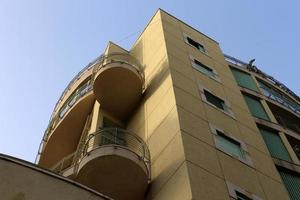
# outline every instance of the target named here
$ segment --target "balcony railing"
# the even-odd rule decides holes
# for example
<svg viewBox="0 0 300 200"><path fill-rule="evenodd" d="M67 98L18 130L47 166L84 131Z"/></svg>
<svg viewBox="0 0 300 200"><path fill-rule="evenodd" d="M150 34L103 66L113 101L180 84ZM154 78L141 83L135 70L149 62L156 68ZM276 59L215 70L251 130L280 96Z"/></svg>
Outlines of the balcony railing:
<svg viewBox="0 0 300 200"><path fill-rule="evenodd" d="M59 105L63 99L68 90L69 90L76 80L77 80L86 72L92 69L94 66L102 61L103 55L101 55L98 57L93 61L83 68L69 83L65 89L62 93L60 97L58 102L56 104L54 108L54 111L56 111Z"/></svg>
<svg viewBox="0 0 300 200"><path fill-rule="evenodd" d="M277 102L278 103L282 105L286 108L290 110L295 113L295 114L300 115L300 105L295 102L285 95L280 93L264 84L265 83L259 82L260 87L264 95L265 96L270 99Z"/></svg>
<svg viewBox="0 0 300 200"><path fill-rule="evenodd" d="M51 120L45 132L38 151L38 154L36 158L35 162L36 164L39 160L45 144L47 142L52 131L60 121L65 115L73 106L80 98L92 90L92 88L91 81L88 81L77 89L68 99L62 107L57 113Z"/></svg>
<svg viewBox="0 0 300 200"><path fill-rule="evenodd" d="M115 146L117 147L126 149L134 153L142 160L143 160L146 165L148 173L149 179L150 177L150 153L148 148L145 142L140 138L136 135L131 133L130 132L123 129L117 128L104 128L90 135L88 140L87 141L83 150L83 156L87 155L87 154L93 150L108 146Z"/></svg>
<svg viewBox="0 0 300 200"><path fill-rule="evenodd" d="M275 115L275 117L279 124L283 126L284 128L292 130L296 132L300 133L300 126L298 124L291 122L288 120L281 116Z"/></svg>
<svg viewBox="0 0 300 200"><path fill-rule="evenodd" d="M74 160L76 153L76 152L73 153L65 157L55 165L51 168L51 172L52 171L59 174L70 167L74 165L75 160Z"/></svg>
<svg viewBox="0 0 300 200"><path fill-rule="evenodd" d="M98 71L106 66L111 63L125 63L129 65L142 77L143 85L144 87L144 71L142 66L136 58L127 53L110 53L112 54L103 55L100 64L94 65L93 74L95 75Z"/></svg>

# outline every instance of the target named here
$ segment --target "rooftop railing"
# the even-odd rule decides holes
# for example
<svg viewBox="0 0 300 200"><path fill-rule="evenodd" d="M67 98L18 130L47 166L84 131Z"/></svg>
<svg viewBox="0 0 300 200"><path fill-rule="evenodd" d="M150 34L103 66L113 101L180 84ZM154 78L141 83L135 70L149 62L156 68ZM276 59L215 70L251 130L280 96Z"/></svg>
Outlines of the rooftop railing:
<svg viewBox="0 0 300 200"><path fill-rule="evenodd" d="M238 59L228 55L224 54L225 60L233 64L246 69L257 74L263 78L267 80L274 85L278 87L293 97L299 102L300 102L300 97L292 91L286 86L282 83L273 77L267 74L259 69L255 66L254 65L250 65Z"/></svg>

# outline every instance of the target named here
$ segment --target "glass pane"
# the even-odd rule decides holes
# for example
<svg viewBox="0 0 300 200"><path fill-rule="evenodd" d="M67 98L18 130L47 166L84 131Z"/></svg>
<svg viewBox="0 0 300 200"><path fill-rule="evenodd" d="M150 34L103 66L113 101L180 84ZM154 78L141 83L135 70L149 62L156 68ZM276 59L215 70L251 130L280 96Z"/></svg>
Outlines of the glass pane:
<svg viewBox="0 0 300 200"><path fill-rule="evenodd" d="M253 98L246 95L243 95L244 98L252 115L255 117L263 119L269 121L269 118L262 105L259 101Z"/></svg>
<svg viewBox="0 0 300 200"><path fill-rule="evenodd" d="M263 129L259 128L261 129L259 129L262 135L265 142L270 153L273 157L288 161L292 161L291 160L290 156L283 143L279 135L270 131Z"/></svg>
<svg viewBox="0 0 300 200"><path fill-rule="evenodd" d="M225 102L221 99L213 95L205 90L204 89L204 94L205 96L207 101L219 108L223 110L225 110Z"/></svg>
<svg viewBox="0 0 300 200"><path fill-rule="evenodd" d="M195 69L203 73L208 76L213 77L216 75L214 74L212 69L206 66L200 62L194 59L194 60L193 64L192 64Z"/></svg>
<svg viewBox="0 0 300 200"><path fill-rule="evenodd" d="M239 143L221 134L219 134L215 137L217 138L217 142L216 146L221 149L232 155L240 158L243 159L245 158L245 156L242 149L241 148Z"/></svg>
<svg viewBox="0 0 300 200"><path fill-rule="evenodd" d="M279 170L280 175L287 190L291 199L292 200L300 200L300 175L297 176L297 175L286 172Z"/></svg>
<svg viewBox="0 0 300 200"><path fill-rule="evenodd" d="M204 52L204 46L200 44L192 39L188 37L187 36L187 40L189 44L193 46L199 50Z"/></svg>
<svg viewBox="0 0 300 200"><path fill-rule="evenodd" d="M237 191L236 190L237 200L252 200L252 199L241 193Z"/></svg>
<svg viewBox="0 0 300 200"><path fill-rule="evenodd" d="M256 84L250 75L243 72L239 70L232 68L231 67L232 74L233 72L234 77L237 82L239 86L252 90L259 92L257 91L259 91L256 85Z"/></svg>

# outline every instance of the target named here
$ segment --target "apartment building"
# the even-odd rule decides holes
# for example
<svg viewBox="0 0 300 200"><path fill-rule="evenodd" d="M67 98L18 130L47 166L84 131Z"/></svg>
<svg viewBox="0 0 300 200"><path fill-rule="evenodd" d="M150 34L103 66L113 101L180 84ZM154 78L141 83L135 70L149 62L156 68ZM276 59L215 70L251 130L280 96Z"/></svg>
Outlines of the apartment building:
<svg viewBox="0 0 300 200"><path fill-rule="evenodd" d="M126 50L110 41L103 54L88 65L73 79L62 94L55 107L41 143L35 166L13 158L1 158L8 166L13 165L15 170L26 168L31 170L31 174L42 173L44 179L35 176L26 176L26 172L14 175L14 179L6 178L12 189L5 194L10 198L36 194L37 181L46 186L56 189L48 195L59 195L56 191L69 196L64 199L80 199L148 200L152 199L173 200L289 200L300 200L300 98L277 80L258 69L252 62L246 63L223 53L217 41L209 37L159 8L130 50ZM27 178L32 185L23 183ZM24 190L22 194L15 192ZM18 183L18 188L13 187Z"/></svg>

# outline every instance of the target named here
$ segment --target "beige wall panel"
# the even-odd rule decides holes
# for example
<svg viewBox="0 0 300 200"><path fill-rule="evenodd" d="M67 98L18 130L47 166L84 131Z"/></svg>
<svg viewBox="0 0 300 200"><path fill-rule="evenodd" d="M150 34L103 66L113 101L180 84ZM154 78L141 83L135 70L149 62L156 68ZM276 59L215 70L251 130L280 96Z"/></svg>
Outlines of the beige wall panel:
<svg viewBox="0 0 300 200"><path fill-rule="evenodd" d="M6 200L42 200L40 199L47 200L59 199L70 200L80 200L85 199L104 200L105 198L91 191L67 181L64 180L49 172L42 172L35 169L35 166L31 165L28 166L25 161L18 161L16 158L17 163L10 161L0 158L0 175L1 179L0 183L1 199ZM18 164L18 162L25 163L23 164Z"/></svg>
<svg viewBox="0 0 300 200"><path fill-rule="evenodd" d="M179 60L184 63L189 63L189 59L188 54L186 50L185 44L179 44L181 45L174 43L176 44L169 42L165 45L167 45L167 49L168 55L170 55L174 56Z"/></svg>
<svg viewBox="0 0 300 200"><path fill-rule="evenodd" d="M202 200L230 200L226 185L224 180L195 165L189 162L188 163L188 168L193 199Z"/></svg>
<svg viewBox="0 0 300 200"><path fill-rule="evenodd" d="M174 91L176 100L176 104L187 111L203 119L206 119L206 115L205 115L203 102L199 99L190 94L183 90L174 86Z"/></svg>
<svg viewBox="0 0 300 200"><path fill-rule="evenodd" d="M165 95L161 100L160 104L157 106L149 116L148 121L147 127L148 137L150 137L153 132L159 125L168 114L174 106L175 104L175 100L174 93L172 88L170 88Z"/></svg>
<svg viewBox="0 0 300 200"><path fill-rule="evenodd" d="M178 106L177 108L178 110L178 115L180 123L180 126L181 130L182 130L188 134L204 142L212 145L214 144L213 140L213 136L210 131L207 121L204 120Z"/></svg>
<svg viewBox="0 0 300 200"><path fill-rule="evenodd" d="M144 103L142 102L137 109L131 119L127 126L127 130L128 129L136 133L143 125L145 128L146 120L146 108ZM146 136L146 132L142 134L144 136L141 138L145 138Z"/></svg>
<svg viewBox="0 0 300 200"><path fill-rule="evenodd" d="M281 181L281 179L276 169L271 157L249 146L247 147L251 158L254 164L254 167L259 171L265 175L270 177L270 178L274 179L279 182Z"/></svg>
<svg viewBox="0 0 300 200"><path fill-rule="evenodd" d="M172 24L175 26L179 26L180 24L180 22L172 16L168 14L163 11L160 11L160 15L162 20Z"/></svg>
<svg viewBox="0 0 300 200"><path fill-rule="evenodd" d="M151 191L152 196L155 196L168 181L170 179L174 176L175 173L185 160L184 156L184 152L182 142L181 135L179 131L172 139L157 158L152 164L152 176L153 180L152 184Z"/></svg>
<svg viewBox="0 0 300 200"><path fill-rule="evenodd" d="M155 89L157 90L152 91L151 95L150 93L151 91L148 92L147 95L146 99L145 104L147 111L147 116L151 114L155 108L159 105L162 99L172 87L172 82L171 77L168 70L164 76L164 79L160 81L160 86Z"/></svg>
<svg viewBox="0 0 300 200"><path fill-rule="evenodd" d="M156 200L192 200L191 187L190 189L189 177L187 167L185 163L183 163L180 167L168 181L162 188L159 192L153 199Z"/></svg>
<svg viewBox="0 0 300 200"><path fill-rule="evenodd" d="M194 69L194 73L196 78L197 84L198 85L207 89L213 93L214 94L223 99L227 99L225 95L225 93L223 89L223 85L218 82L215 80L200 72Z"/></svg>
<svg viewBox="0 0 300 200"><path fill-rule="evenodd" d="M205 44L207 36L204 35L198 31L197 31L186 24L182 23L180 23L180 27L183 33L187 34L189 36L194 40L205 46L207 44Z"/></svg>
<svg viewBox="0 0 300 200"><path fill-rule="evenodd" d="M184 41L183 33L182 32L179 25L177 23L175 24L169 22L165 20L163 20L162 25L163 25L163 29L165 37L169 37L168 36L177 38L178 39Z"/></svg>
<svg viewBox="0 0 300 200"><path fill-rule="evenodd" d="M173 84L177 87L182 89L195 97L200 99L199 91L195 82L190 79L186 77L180 73L174 70L171 70L171 74L173 82Z"/></svg>
<svg viewBox="0 0 300 200"><path fill-rule="evenodd" d="M229 181L233 183L239 187L244 189L261 197L264 197L264 194L259 182L257 175L257 173L254 169L234 158L220 151L218 151L218 155L221 165L222 170L224 174L225 180Z"/></svg>
<svg viewBox="0 0 300 200"><path fill-rule="evenodd" d="M251 129L248 127L239 123L238 122L238 126L240 131L242 135L243 141L249 145L259 150L267 155L269 155L269 152L265 144L261 135L256 128L256 130Z"/></svg>
<svg viewBox="0 0 300 200"><path fill-rule="evenodd" d="M182 139L184 147L186 160L187 160L217 176L222 177L222 173L221 168L218 161L217 153L215 147L213 147L193 137L186 133L182 132Z"/></svg>
<svg viewBox="0 0 300 200"><path fill-rule="evenodd" d="M151 157L153 161L156 160L156 159L163 150L169 143L179 131L179 125L177 111L176 107L174 107L170 113L167 116L161 123L158 127L151 135L151 137L149 137L147 141L149 149L150 149Z"/></svg>
<svg viewBox="0 0 300 200"><path fill-rule="evenodd" d="M247 106L245 101L239 90L234 90L230 88L226 87L223 86L224 91L227 98L230 102L232 104L237 106L245 111L250 114L250 113Z"/></svg>
<svg viewBox="0 0 300 200"><path fill-rule="evenodd" d="M169 62L170 68L175 70L183 75L188 78L192 80L194 80L195 76L194 77L193 69L190 62L184 62L176 57L170 54L168 55L169 59Z"/></svg>
<svg viewBox="0 0 300 200"><path fill-rule="evenodd" d="M165 47L163 44L157 49L155 49L156 52L150 57L146 57L146 58L144 66L144 70L146 79L147 81L150 77L151 79L151 74L155 73L160 67L166 59L166 52Z"/></svg>
<svg viewBox="0 0 300 200"><path fill-rule="evenodd" d="M260 173L258 173L258 177L260 181L260 185L261 185L264 191L266 198L264 199L269 200L290 200L290 199L286 190L284 186L278 182L273 180L266 176Z"/></svg>
<svg viewBox="0 0 300 200"><path fill-rule="evenodd" d="M219 128L224 130L224 131L229 133L232 134L240 132L238 130L237 121L231 117L208 104L204 103L204 107L208 122L212 123L214 125Z"/></svg>
<svg viewBox="0 0 300 200"><path fill-rule="evenodd" d="M242 124L250 128L256 127L256 124L253 118L250 114L249 112L248 112L244 109L242 109L237 106L233 104L231 107L237 121Z"/></svg>

